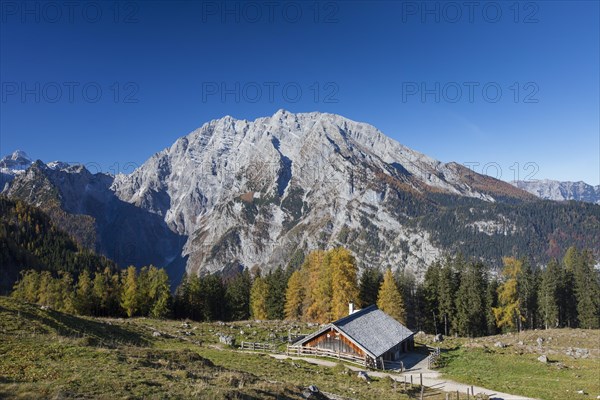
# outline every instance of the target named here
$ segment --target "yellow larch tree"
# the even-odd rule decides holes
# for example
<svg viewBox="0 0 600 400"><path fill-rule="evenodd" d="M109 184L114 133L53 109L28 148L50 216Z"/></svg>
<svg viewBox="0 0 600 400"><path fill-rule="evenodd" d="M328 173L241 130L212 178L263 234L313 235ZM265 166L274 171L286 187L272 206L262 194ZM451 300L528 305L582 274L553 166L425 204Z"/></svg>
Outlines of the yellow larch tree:
<svg viewBox="0 0 600 400"><path fill-rule="evenodd" d="M498 288L498 307L494 307L493 311L496 321L497 327L504 328L514 329L516 327L520 332L521 328L521 324L525 319L522 314L518 289L518 278L522 271L522 262L514 257L505 257L503 260L504 267L502 272L503 282Z"/></svg>
<svg viewBox="0 0 600 400"><path fill-rule="evenodd" d="M377 304L378 308L388 314L401 323L405 324L406 319L404 302L393 275L393 274L390 268L386 272L378 294Z"/></svg>
<svg viewBox="0 0 600 400"><path fill-rule="evenodd" d="M330 258L331 272L332 294L331 309L332 319L336 320L347 315L349 302L354 302L356 307L360 307L360 301L358 281L358 269L355 259L347 249L340 247L335 249L331 250L331 260Z"/></svg>

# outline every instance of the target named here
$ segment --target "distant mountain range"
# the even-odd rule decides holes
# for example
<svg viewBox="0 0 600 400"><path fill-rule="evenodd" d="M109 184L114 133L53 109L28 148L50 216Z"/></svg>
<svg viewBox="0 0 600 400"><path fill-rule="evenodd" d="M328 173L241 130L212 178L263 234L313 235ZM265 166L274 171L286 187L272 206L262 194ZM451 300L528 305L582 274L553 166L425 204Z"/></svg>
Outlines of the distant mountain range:
<svg viewBox="0 0 600 400"><path fill-rule="evenodd" d="M22 151L0 161L5 196L20 198L47 211L56 222L83 245L94 248L122 265L154 264L167 267L175 280L183 273L233 272L255 266L267 269L302 262L302 254L313 249L344 245L353 251L360 266L406 268L420 274L426 265L448 253L460 252L497 266L505 255L530 255L534 262L544 262L573 245L600 249L600 207L594 204L543 202L527 191L488 176L481 175L455 162L443 163L399 144L372 126L336 115L316 112L295 114L280 110L272 116L249 121L226 117L209 122L153 156L129 175L92 174L82 166L53 163L31 162Z"/></svg>
<svg viewBox="0 0 600 400"><path fill-rule="evenodd" d="M600 204L600 185L593 186L581 181L577 182L549 180L533 180L531 181L518 181L512 182L513 185L543 199L558 201L572 200Z"/></svg>

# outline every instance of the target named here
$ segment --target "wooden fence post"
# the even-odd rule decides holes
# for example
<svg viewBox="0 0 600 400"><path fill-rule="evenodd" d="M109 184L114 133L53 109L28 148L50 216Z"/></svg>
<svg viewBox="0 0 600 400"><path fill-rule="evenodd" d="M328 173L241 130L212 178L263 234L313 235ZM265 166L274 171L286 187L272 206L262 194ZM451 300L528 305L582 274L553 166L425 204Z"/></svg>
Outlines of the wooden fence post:
<svg viewBox="0 0 600 400"><path fill-rule="evenodd" d="M411 390L413 387L413 376L411 373L410 378L410 382L411 380L410 384Z"/></svg>
<svg viewBox="0 0 600 400"><path fill-rule="evenodd" d="M424 388L425 387L421 386L420 399L421 400L423 400L424 396Z"/></svg>
<svg viewBox="0 0 600 400"><path fill-rule="evenodd" d="M459 392L457 389L456 393L457 395L457 400L460 400Z"/></svg>
<svg viewBox="0 0 600 400"><path fill-rule="evenodd" d="M421 372L420 374L420 385L422 388L423 384L423 377Z"/></svg>

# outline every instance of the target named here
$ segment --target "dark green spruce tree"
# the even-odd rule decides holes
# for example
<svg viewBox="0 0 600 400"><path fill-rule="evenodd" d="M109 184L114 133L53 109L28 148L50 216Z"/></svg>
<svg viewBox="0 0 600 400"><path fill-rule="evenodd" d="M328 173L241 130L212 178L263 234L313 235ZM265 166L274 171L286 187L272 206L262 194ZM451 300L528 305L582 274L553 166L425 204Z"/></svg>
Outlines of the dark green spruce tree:
<svg viewBox="0 0 600 400"><path fill-rule="evenodd" d="M577 318L579 327L587 329L598 329L600 326L600 283L598 271L594 270L594 261L591 252L587 250L583 250L577 256L574 268L575 296L576 300Z"/></svg>
<svg viewBox="0 0 600 400"><path fill-rule="evenodd" d="M250 274L248 269L245 269L227 283L226 288L227 319L232 320L247 320L250 316L250 291L252 284Z"/></svg>
<svg viewBox="0 0 600 400"><path fill-rule="evenodd" d="M519 299L524 318L523 327L526 329L533 329L537 327L538 303L539 272L538 272L537 268L532 267L531 263L526 258L522 258L522 269L520 274L518 277L518 289Z"/></svg>
<svg viewBox="0 0 600 400"><path fill-rule="evenodd" d="M285 314L284 310L285 304L285 295L287 286L288 276L281 266L266 275L265 279L269 289L266 300L266 304L267 318L281 320L285 318Z"/></svg>
<svg viewBox="0 0 600 400"><path fill-rule="evenodd" d="M430 265L427 269L424 276L423 287L424 310L425 320L425 331L438 334L443 329L440 323L439 290L442 265L437 261Z"/></svg>
<svg viewBox="0 0 600 400"><path fill-rule="evenodd" d="M469 262L463 270L460 276L461 277L455 301L456 312L454 320L455 331L458 335L472 337L484 335L486 330L485 309L485 297L486 289L485 266L481 263Z"/></svg>
<svg viewBox="0 0 600 400"><path fill-rule="evenodd" d="M538 295L538 303L541 322L546 329L560 327L561 293L561 277L563 274L563 270L556 259L552 259L541 273L541 280Z"/></svg>
<svg viewBox="0 0 600 400"><path fill-rule="evenodd" d="M368 267L364 269L360 278L359 286L361 305L366 306L376 304L378 295L379 289L383 280L383 274L378 268L374 267Z"/></svg>

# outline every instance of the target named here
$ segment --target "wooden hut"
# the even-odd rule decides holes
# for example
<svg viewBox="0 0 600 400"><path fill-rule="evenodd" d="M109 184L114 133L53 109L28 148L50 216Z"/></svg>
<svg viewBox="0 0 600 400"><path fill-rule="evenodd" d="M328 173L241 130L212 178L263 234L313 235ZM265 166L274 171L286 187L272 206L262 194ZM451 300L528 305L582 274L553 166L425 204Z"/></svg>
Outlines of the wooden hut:
<svg viewBox="0 0 600 400"><path fill-rule="evenodd" d="M351 314L334 322L328 324L319 330L295 343L293 347L297 349L298 353L330 356L353 361L364 362L365 366L369 367L385 369L385 361L395 361L400 359L402 354L414 349L414 333L389 315L378 309L376 304L353 313L351 305Z"/></svg>

